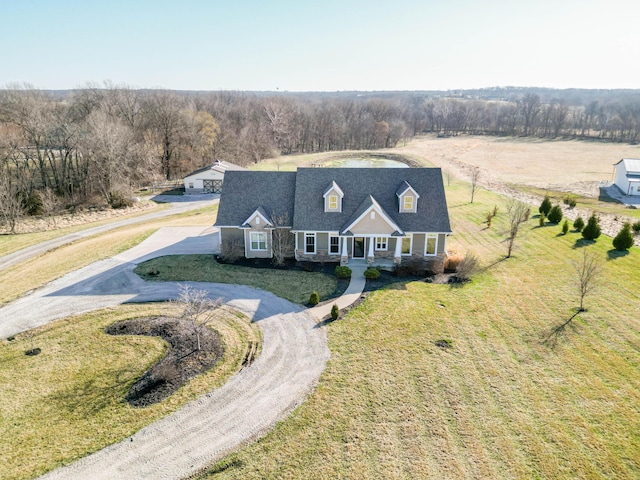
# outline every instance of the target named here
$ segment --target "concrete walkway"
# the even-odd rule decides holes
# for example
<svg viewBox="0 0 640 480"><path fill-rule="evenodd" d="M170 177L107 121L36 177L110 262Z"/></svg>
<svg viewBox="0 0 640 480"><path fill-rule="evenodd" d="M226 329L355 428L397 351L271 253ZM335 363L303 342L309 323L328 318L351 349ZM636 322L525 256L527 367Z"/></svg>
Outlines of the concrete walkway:
<svg viewBox="0 0 640 480"><path fill-rule="evenodd" d="M334 304L337 304L339 309L341 310L351 305L360 298L365 286L366 280L363 274L367 267L367 265L349 265L352 271L350 282L348 287L342 295L333 301L308 309L308 311L317 321L321 321L330 316L331 310Z"/></svg>

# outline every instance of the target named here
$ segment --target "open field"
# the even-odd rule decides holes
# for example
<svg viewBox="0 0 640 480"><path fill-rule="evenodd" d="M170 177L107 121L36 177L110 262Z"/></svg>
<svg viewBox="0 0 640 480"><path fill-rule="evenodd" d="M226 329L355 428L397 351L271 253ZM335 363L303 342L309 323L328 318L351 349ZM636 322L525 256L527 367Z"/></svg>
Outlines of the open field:
<svg viewBox="0 0 640 480"><path fill-rule="evenodd" d="M447 167L441 163L449 159L480 167L483 172L506 184L517 184L541 187L553 190L582 192L586 187L585 183L612 181L613 171L613 164L626 157L636 158L640 157L640 146L613 143L578 141L554 141L518 138L484 137L464 136L445 138L437 138L433 136L418 137L407 146L389 150L394 153L404 153L420 158L424 158L438 166ZM595 195L598 191L592 190Z"/></svg>
<svg viewBox="0 0 640 480"><path fill-rule="evenodd" d="M317 291L322 300L334 293L337 285L336 278L323 273L267 268L256 268L232 265L219 264L209 255L171 255L152 259L138 265L134 271L146 281L191 281L236 284L241 284L263 289L271 292L280 297L299 304L307 303L312 292ZM148 275L149 271L158 271L158 275Z"/></svg>
<svg viewBox="0 0 640 480"><path fill-rule="evenodd" d="M153 220L116 229L103 234L88 238L66 245L40 256L12 266L0 272L0 283L3 287L0 291L0 304L6 303L67 273L102 259L111 257L138 244L159 228L165 226L203 226L212 225L215 221L218 206L216 205L186 213L174 215L158 220Z"/></svg>
<svg viewBox="0 0 640 480"><path fill-rule="evenodd" d="M327 326L331 358L315 392L296 412L262 440L217 463L203 478L334 478L567 478L640 478L640 280L637 274L638 248L623 256L610 254L611 239L603 236L594 244L579 248L579 233L559 237L560 226L538 228L535 217L523 226L513 257L504 261L505 198L482 190L473 204L468 203L468 186L454 182L447 192L455 236L449 246L460 251L475 250L487 269L462 288L416 281L374 293L344 318ZM577 316L557 343L545 342L551 329L573 315L578 299L572 262L584 248L598 255L604 267L599 289L585 300L588 311ZM491 229L483 228L484 214L497 205L500 211ZM453 348L439 348L434 342L450 339Z"/></svg>
<svg viewBox="0 0 640 480"><path fill-rule="evenodd" d="M144 426L175 411L188 402L220 385L240 367L249 341L260 341L260 331L241 314L231 311L217 320L214 328L220 333L225 349L223 359L207 373L194 378L174 394L160 403L144 408L131 407L123 398L133 382L166 352L166 344L157 337L113 336L104 333L104 327L120 320L145 316L179 313L173 304L120 306L62 320L35 330L34 345L43 351L37 356L25 356L24 351L31 348L28 336L22 333L13 340L0 340L0 450L2 454L0 465L0 479L28 479L83 456L129 436Z"/></svg>

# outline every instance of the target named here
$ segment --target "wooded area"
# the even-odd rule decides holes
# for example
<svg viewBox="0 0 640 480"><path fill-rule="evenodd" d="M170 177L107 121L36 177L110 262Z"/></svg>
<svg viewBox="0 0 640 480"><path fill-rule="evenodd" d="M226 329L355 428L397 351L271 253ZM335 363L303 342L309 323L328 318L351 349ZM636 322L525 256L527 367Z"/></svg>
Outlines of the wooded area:
<svg viewBox="0 0 640 480"><path fill-rule="evenodd" d="M56 92L42 91L26 86L11 86L0 92L0 189L3 193L0 211L10 210L13 198L15 210L37 214L59 207L101 201L115 206L135 188L168 179L176 179L219 158L245 166L278 155L330 151L389 148L425 132L445 136L465 134L593 139L634 143L640 139L640 91L592 91L528 89L495 89L449 92L339 92L335 93L193 92L141 90L108 84L70 91Z"/></svg>

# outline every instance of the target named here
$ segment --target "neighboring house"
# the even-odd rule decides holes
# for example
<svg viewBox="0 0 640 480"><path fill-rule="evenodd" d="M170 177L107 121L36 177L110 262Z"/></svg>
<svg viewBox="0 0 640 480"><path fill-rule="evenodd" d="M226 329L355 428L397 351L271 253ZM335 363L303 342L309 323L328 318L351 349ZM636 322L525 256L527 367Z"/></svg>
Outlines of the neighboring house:
<svg viewBox="0 0 640 480"><path fill-rule="evenodd" d="M614 184L626 195L640 195L640 159L622 159L614 165Z"/></svg>
<svg viewBox="0 0 640 480"><path fill-rule="evenodd" d="M399 169L353 168L301 168L294 172L227 172L216 224L219 228L221 249L241 246L247 258L272 258L275 239L282 237L281 232L288 232L295 258L304 261L348 263L352 259L366 260L368 264L400 265L404 260L419 258L435 265L434 270L441 270L446 246L446 238L451 232L441 172L438 168L403 168Z"/></svg>
<svg viewBox="0 0 640 480"><path fill-rule="evenodd" d="M185 194L208 193L221 193L224 178L227 171L242 171L247 170L242 167L225 161L217 160L213 164L195 171L191 173L184 178Z"/></svg>

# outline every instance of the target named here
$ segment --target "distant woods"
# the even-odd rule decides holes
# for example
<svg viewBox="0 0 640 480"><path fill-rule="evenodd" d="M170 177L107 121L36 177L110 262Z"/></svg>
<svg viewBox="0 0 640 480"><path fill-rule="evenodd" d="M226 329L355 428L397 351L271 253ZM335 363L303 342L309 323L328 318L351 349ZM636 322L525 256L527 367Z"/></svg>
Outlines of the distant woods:
<svg viewBox="0 0 640 480"><path fill-rule="evenodd" d="M487 90L454 94L449 92L309 93L188 92L140 90L107 84L72 91L46 92L23 86L12 86L0 91L0 184L24 205L31 196L54 196L67 205L99 198L108 203L115 193L128 192L141 185L175 179L218 158L245 166L278 155L344 150L375 149L393 147L417 135L430 132L445 136L461 134L593 139L633 143L640 140L640 94L636 91L583 91L566 91L523 89Z"/></svg>

